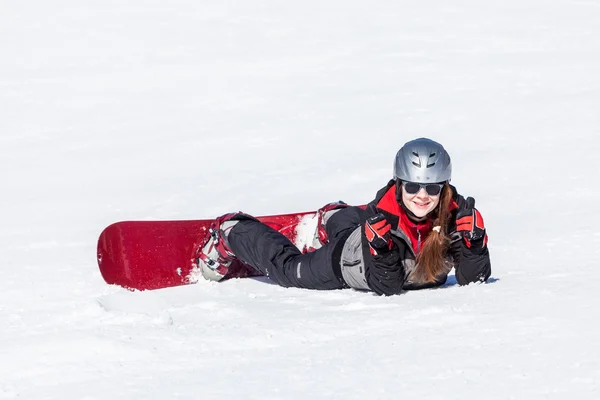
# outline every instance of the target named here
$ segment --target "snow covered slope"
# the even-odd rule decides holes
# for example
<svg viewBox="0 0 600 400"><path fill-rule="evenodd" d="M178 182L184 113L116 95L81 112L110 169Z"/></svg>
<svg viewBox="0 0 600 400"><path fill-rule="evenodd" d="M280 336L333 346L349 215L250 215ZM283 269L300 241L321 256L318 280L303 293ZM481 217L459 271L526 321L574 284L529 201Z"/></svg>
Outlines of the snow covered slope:
<svg viewBox="0 0 600 400"><path fill-rule="evenodd" d="M426 1L264 1L134 0L126 1L3 1L0 14L0 398L45 399L389 399L597 399L600 395L600 294L597 286L600 232L598 171L600 167L600 3L582 0ZM314 209L333 200L366 203L391 176L393 156L405 141L426 135L444 144L454 159L454 183L464 195L474 195L488 225L494 278L487 284L458 287L452 277L445 287L385 298L349 290L325 292L281 288L256 279L209 283L150 292L129 292L103 283L95 262L97 234L109 223L125 219L197 219L239 209L257 215Z"/></svg>

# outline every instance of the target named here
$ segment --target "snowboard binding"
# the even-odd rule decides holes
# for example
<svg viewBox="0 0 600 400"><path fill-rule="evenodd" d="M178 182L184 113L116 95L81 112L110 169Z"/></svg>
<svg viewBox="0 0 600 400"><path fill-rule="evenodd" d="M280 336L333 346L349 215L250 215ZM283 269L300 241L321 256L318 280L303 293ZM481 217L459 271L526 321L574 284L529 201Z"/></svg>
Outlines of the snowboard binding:
<svg viewBox="0 0 600 400"><path fill-rule="evenodd" d="M303 253L312 252L323 246L329 242L329 240L326 229L327 222L331 216L341 209L348 207L348 204L342 201L329 203L319 209L316 213L317 223L312 244L306 245L301 249Z"/></svg>
<svg viewBox="0 0 600 400"><path fill-rule="evenodd" d="M220 281L227 273L235 256L229 247L226 240L229 231L239 222L239 218L234 220L235 217L243 214L239 212L226 214L218 218L210 226L207 231L206 235L198 249L196 255L196 262L204 278L211 281Z"/></svg>

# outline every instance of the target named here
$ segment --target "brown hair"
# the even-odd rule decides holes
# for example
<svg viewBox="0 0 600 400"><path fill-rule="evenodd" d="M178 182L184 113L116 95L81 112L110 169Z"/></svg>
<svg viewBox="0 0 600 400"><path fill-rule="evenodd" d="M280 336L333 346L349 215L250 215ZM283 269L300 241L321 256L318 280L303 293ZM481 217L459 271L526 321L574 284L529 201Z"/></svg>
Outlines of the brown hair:
<svg viewBox="0 0 600 400"><path fill-rule="evenodd" d="M429 235L423 244L421 251L417 256L417 265L414 273L417 279L429 282L434 281L436 277L446 270L445 258L450 239L447 231L451 212L449 208L452 200L452 190L448 184L444 184L438 207L437 215L433 224L435 229L431 231ZM436 231L438 226L439 232Z"/></svg>

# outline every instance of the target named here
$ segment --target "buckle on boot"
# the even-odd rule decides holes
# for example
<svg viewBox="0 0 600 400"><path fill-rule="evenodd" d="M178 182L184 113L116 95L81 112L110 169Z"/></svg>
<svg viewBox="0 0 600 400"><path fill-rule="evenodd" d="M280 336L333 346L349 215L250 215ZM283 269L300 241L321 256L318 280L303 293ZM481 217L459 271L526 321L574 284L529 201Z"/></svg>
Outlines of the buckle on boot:
<svg viewBox="0 0 600 400"><path fill-rule="evenodd" d="M322 207L317 211L318 218L317 227L317 233L319 241L321 245L325 245L328 241L328 237L325 226L327 221L323 219L325 219L327 213L334 210L338 210L344 208L349 207L349 205L342 201L335 202L329 203Z"/></svg>
<svg viewBox="0 0 600 400"><path fill-rule="evenodd" d="M205 279L216 281L221 280L227 273L231 262L231 258L227 256L231 253L226 251L223 253L222 251L226 250L221 241L218 223L212 223L209 228L204 240L198 248L196 255L197 264L200 268Z"/></svg>

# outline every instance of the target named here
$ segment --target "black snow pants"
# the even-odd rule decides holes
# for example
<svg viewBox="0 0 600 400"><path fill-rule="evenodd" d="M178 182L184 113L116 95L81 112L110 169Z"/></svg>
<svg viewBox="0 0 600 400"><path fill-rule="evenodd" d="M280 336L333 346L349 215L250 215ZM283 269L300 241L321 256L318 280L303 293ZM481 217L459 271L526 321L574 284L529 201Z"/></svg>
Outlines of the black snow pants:
<svg viewBox="0 0 600 400"><path fill-rule="evenodd" d="M227 238L228 244L235 256L245 263L255 268L280 286L322 290L340 289L348 287L342 278L339 262L343 245L350 233L364 221L363 210L356 207L349 207L340 210L331 216L327 222L326 226L329 242L315 251L303 254L291 241L277 231L262 223L254 220L241 220L230 231Z"/></svg>

